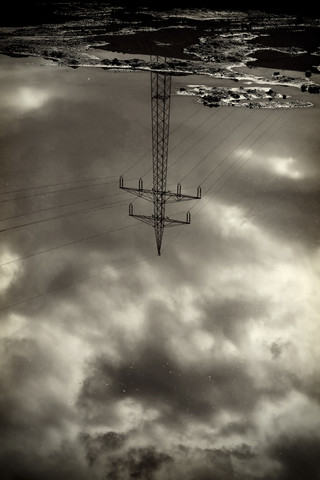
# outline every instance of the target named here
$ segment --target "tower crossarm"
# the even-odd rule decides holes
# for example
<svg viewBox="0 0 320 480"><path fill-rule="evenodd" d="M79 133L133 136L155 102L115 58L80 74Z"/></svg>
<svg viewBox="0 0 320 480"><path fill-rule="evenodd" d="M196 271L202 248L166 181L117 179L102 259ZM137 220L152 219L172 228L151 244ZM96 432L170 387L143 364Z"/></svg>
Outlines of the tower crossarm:
<svg viewBox="0 0 320 480"><path fill-rule="evenodd" d="M121 189L133 194L137 196L145 199L151 202L155 201L154 200L154 193L152 189L143 189L141 190L136 188L126 187L120 187Z"/></svg>
<svg viewBox="0 0 320 480"><path fill-rule="evenodd" d="M139 184L138 188L128 187L124 187L124 180L122 175L119 180L119 188L135 195L143 198L153 203L157 197L161 197L161 203L170 203L182 201L191 200L201 199L201 188L202 187L198 186L196 195L189 195L181 193L181 186L179 183L177 186L177 191L173 192L169 190L167 191L158 191L153 188L151 189L147 189L143 188L143 183L142 179L139 180Z"/></svg>
<svg viewBox="0 0 320 480"><path fill-rule="evenodd" d="M186 219L185 221L174 219L168 218L170 217L165 217L164 221L165 227L170 227L177 226L181 225L190 224L190 219L189 221ZM186 215L187 215L187 218L188 218L189 211Z"/></svg>
<svg viewBox="0 0 320 480"><path fill-rule="evenodd" d="M137 214L139 215L129 213L130 216L139 220L145 223L154 227L155 225L155 219L153 215L150 216L142 215Z"/></svg>
<svg viewBox="0 0 320 480"><path fill-rule="evenodd" d="M185 221L176 219L168 218L170 217L166 217L159 221L163 224L164 227L178 226L181 225L189 224L191 222L186 220ZM154 227L157 223L157 219L152 215L149 216L145 215L134 214L130 214L131 217L136 218L144 223L148 224Z"/></svg>
<svg viewBox="0 0 320 480"><path fill-rule="evenodd" d="M202 198L198 196L186 195L179 195L175 193L167 192L167 196L166 201L168 203L178 202L182 201L199 199Z"/></svg>
<svg viewBox="0 0 320 480"><path fill-rule="evenodd" d="M186 220L173 219L167 216L163 216L147 215L133 214L133 206L132 202L129 206L129 216L136 218L141 221L154 227L161 227L161 228L173 226L178 225L191 224L191 216L190 212L186 212Z"/></svg>

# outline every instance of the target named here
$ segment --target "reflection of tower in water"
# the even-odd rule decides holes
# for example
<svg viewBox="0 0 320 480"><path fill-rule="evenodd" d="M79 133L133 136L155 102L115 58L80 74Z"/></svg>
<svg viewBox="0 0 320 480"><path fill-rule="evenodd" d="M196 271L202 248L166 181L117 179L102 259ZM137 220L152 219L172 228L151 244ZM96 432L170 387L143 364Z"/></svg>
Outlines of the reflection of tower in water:
<svg viewBox="0 0 320 480"><path fill-rule="evenodd" d="M143 179L139 180L138 188L125 187L122 175L119 180L119 187L147 200L154 203L154 213L150 216L133 214L133 205L129 204L129 215L138 219L154 227L158 255L161 255L161 247L164 230L167 227L185 224L190 224L191 218L190 212L187 212L185 221L173 219L166 216L165 211L165 205L169 202L175 202L184 200L201 199L201 188L198 187L196 196L187 195L181 194L181 184L177 185L176 193L166 190L167 182L168 148L169 134L170 107L171 89L171 76L166 69L166 59L158 56L151 56L151 99L152 121L152 147L153 169L153 185L151 189L147 189L143 188Z"/></svg>

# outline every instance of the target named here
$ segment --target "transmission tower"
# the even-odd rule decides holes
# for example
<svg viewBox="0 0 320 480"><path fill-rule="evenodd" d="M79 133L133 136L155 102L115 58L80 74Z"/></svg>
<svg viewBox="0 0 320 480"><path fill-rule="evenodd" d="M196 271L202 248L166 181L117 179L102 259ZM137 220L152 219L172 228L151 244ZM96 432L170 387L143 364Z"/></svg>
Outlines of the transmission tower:
<svg viewBox="0 0 320 480"><path fill-rule="evenodd" d="M143 180L139 178L138 188L125 187L123 176L120 176L119 183L120 188L154 203L154 212L152 216L142 215L137 215L133 213L133 203L129 204L129 215L154 227L158 255L161 255L161 247L164 230L165 227L170 227L185 224L190 224L191 220L190 212L186 212L186 221L172 219L166 216L165 211L166 203L188 200L201 199L201 187L198 187L196 196L186 195L181 193L181 185L178 183L176 192L172 192L166 189L167 181L168 148L169 134L170 105L171 91L171 74L165 71L166 67L166 59L158 56L151 56L151 100L152 122L152 146L153 168L153 185L151 189L147 189L143 188Z"/></svg>

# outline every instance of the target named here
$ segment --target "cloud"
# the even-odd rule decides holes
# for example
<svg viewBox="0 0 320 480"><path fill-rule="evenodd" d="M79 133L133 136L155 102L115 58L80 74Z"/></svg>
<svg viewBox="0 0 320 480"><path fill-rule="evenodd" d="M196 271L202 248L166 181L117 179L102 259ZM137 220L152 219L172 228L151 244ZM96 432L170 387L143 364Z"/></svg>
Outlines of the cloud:
<svg viewBox="0 0 320 480"><path fill-rule="evenodd" d="M310 235L317 212L317 190L311 188L308 175L303 175L299 196L292 170L307 172L296 156L270 152L267 170L258 161L253 175L237 176L226 185L226 190L209 192L195 207L191 226L184 226L177 238L175 229L165 231L164 254L159 258L155 255L154 232L143 225L97 238L7 265L1 278L3 305L18 304L1 312L2 368L0 378L4 393L0 409L4 444L0 457L4 480L55 478L74 480L103 478L157 480L226 480L235 476L241 480L282 480L293 476L294 455L311 477L307 462L315 462L314 449L305 450L305 445L318 444L319 393L318 368L319 257L317 229ZM27 123L21 117L17 124L22 152L8 132L3 147L12 161L1 166L9 182L52 182L84 174L109 175L120 170L140 149L131 151L132 142L123 138L127 127L134 134L130 112L145 114L147 79L142 75L101 76L107 72L90 72L92 88L87 83L88 74L79 68L68 85L60 68L52 78L68 96L51 99L35 95L30 85L25 103ZM126 207L119 207L12 231L2 236L4 261L101 232L128 221ZM10 214L84 198L70 191L51 197L17 200ZM275 185L272 158L279 158L282 170ZM117 188L114 184L90 192L115 194ZM35 130L40 144L33 141ZM283 159L295 158L287 164Z"/></svg>
<svg viewBox="0 0 320 480"><path fill-rule="evenodd" d="M0 266L0 295L3 295L6 290L8 289L15 279L19 270L19 265L14 263L7 263L9 264L4 266L1 268ZM14 258L8 252L4 252L1 256L0 259L0 263L5 263L9 262Z"/></svg>
<svg viewBox="0 0 320 480"><path fill-rule="evenodd" d="M163 471L172 460L168 454L158 451L153 447L127 447L126 443L129 441L130 435L120 435L111 431L104 434L93 436L85 434L80 435L80 441L84 446L86 454L86 458L89 466L94 466L108 477L116 479L133 478L148 479L154 478L155 473L158 478L165 478L162 473L159 477L159 472Z"/></svg>
<svg viewBox="0 0 320 480"><path fill-rule="evenodd" d="M271 158L270 160L272 167L275 172L281 176L283 176L291 179L296 180L303 178L303 175L295 165L295 163L296 163L292 157L288 158Z"/></svg>
<svg viewBox="0 0 320 480"><path fill-rule="evenodd" d="M236 152L239 154L239 158L243 159L242 164L249 170L254 171L258 171L261 173L268 174L266 180L270 177L272 177L277 180L282 177L285 179L293 181L298 180L307 180L311 177L310 165L301 162L301 158L295 158L291 156L286 157L284 156L269 154L262 155L259 151L254 151L253 149L241 150L241 149ZM246 164L250 161L249 165Z"/></svg>
<svg viewBox="0 0 320 480"><path fill-rule="evenodd" d="M28 85L17 87L11 85L4 87L5 92L0 98L0 104L2 110L0 120L3 125L4 123L4 130L1 132L3 137L10 127L8 120L17 119L27 115L29 115L36 111L41 114L41 110L45 108L51 101L60 96L60 92L56 92L49 88L38 88Z"/></svg>
<svg viewBox="0 0 320 480"><path fill-rule="evenodd" d="M116 270L105 276L53 295L30 308L18 310L29 320L18 348L9 343L8 365L17 376L14 383L20 386L4 406L3 412L10 412L7 432L20 437L23 433L16 427L24 416L46 446L37 460L24 448L17 452L22 467L40 477L46 464L49 476L57 474L57 464L68 452L70 459L61 470L61 477L80 478L102 472L125 478L168 478L187 479L228 478L234 470L243 479L254 479L255 469L267 478L273 464L272 440L289 431L290 419L282 413L299 407L301 422L296 429L308 438L318 410L313 402L312 412L307 398L313 398L315 388L312 384L317 365L316 346L309 341L317 337L315 324L314 265L301 256L297 260L293 246L279 246L276 237L266 232L243 210L216 202L213 222L205 229L201 241L213 240L216 255L203 258L189 255L194 246L187 244L171 265L170 260L157 266L147 260L129 270ZM92 258L109 268L116 242L110 241L107 252L100 242L90 256L64 255L57 261L47 262L42 277L52 289L94 271ZM22 273L21 292L26 278L30 278L30 286L40 288L38 264L29 263ZM29 410L20 400L31 396L35 399ZM305 400L297 402L290 395L297 390ZM283 419L281 432L275 427L279 414ZM242 243L246 255L241 255L237 248ZM15 329L26 325L26 321L17 322ZM25 364L33 351L35 360ZM36 343L29 343L28 337L38 338ZM35 404L40 406L37 416L33 411ZM36 449L36 443L30 442L30 451ZM63 454L59 448L66 441ZM178 449L182 444L188 453ZM277 410L276 405L283 405L283 410ZM14 470L5 463L8 472ZM311 412L307 424L307 411ZM75 466L83 453L79 466Z"/></svg>
<svg viewBox="0 0 320 480"><path fill-rule="evenodd" d="M320 438L316 436L310 436L306 437L301 435L294 437L290 437L285 435L278 438L276 442L270 447L270 457L277 462L279 466L279 471L277 479L282 480L289 480L293 478L311 478L316 479L320 478L320 470L319 463L317 459L320 446Z"/></svg>
<svg viewBox="0 0 320 480"><path fill-rule="evenodd" d="M14 92L14 96L10 97L6 97L6 106L22 113L27 112L31 110L42 108L49 100L51 96L50 93L44 90L42 91L38 89L27 87L23 87Z"/></svg>
<svg viewBox="0 0 320 480"><path fill-rule="evenodd" d="M277 359L281 356L284 349L288 347L288 343L284 343L280 340L281 341L273 341L270 346L270 351L272 355L273 359Z"/></svg>

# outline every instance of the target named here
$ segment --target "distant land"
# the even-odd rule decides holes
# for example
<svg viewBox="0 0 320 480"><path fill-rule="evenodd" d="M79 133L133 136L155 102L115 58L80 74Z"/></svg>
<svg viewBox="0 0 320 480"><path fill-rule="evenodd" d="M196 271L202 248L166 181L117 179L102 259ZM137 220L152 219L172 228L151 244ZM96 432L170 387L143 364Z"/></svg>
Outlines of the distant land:
<svg viewBox="0 0 320 480"><path fill-rule="evenodd" d="M261 2L248 0L243 2L232 0L219 0L211 1L207 0L191 1L173 0L169 3L157 0L128 1L122 0L103 1L105 0L96 1L88 0L84 2L77 0L61 1L63 0L49 0L45 1L37 0L31 0L23 2L15 0L2 3L0 19L0 26L34 25L46 23L57 23L60 21L72 20L73 16L73 8L83 4L92 4L93 8L105 5L117 6L125 8L129 12L134 13L142 8L162 11L174 8L208 8L214 10L238 10L242 11L251 10L256 10L265 11L271 13L285 13L305 17L320 18L320 9L319 2L285 2L269 1Z"/></svg>

